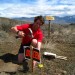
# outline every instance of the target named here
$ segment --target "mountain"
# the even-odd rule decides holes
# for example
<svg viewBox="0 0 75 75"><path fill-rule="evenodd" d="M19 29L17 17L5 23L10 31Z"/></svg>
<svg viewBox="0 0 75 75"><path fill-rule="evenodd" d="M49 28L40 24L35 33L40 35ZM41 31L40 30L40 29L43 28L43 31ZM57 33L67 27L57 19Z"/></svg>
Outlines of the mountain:
<svg viewBox="0 0 75 75"><path fill-rule="evenodd" d="M54 23L60 24L71 23L75 23L75 15L71 16L63 16L65 17L54 16L55 20L51 22ZM17 20L28 21L33 22L34 18L34 17L29 18L25 17L21 17L17 18L13 18ZM46 22L47 24L47 21Z"/></svg>
<svg viewBox="0 0 75 75"><path fill-rule="evenodd" d="M18 20L26 21L33 22L34 18L35 17L26 18L28 17L21 17L17 18L13 18L13 19Z"/></svg>
<svg viewBox="0 0 75 75"><path fill-rule="evenodd" d="M74 23L75 23L75 15L71 16L66 16L63 18L67 21L65 22Z"/></svg>

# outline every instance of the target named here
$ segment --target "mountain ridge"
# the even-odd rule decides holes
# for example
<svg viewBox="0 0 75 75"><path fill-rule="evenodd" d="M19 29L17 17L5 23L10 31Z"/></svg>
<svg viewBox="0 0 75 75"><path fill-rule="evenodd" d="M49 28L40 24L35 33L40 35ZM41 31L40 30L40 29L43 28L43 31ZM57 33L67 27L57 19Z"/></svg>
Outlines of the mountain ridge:
<svg viewBox="0 0 75 75"><path fill-rule="evenodd" d="M23 24L25 22L33 22L34 21L34 17L26 18L28 17L18 17L12 18L0 17L0 24L6 23L9 24L11 20L11 24L13 22L17 23L21 21L22 22L23 20ZM63 16L65 17L54 16L55 20L51 21L51 23L62 24L74 23L75 25L75 15L71 16ZM47 23L49 22L45 19L45 23ZM45 16L43 17L45 18Z"/></svg>
<svg viewBox="0 0 75 75"><path fill-rule="evenodd" d="M75 23L75 15L71 16L63 16L65 17L54 16L55 20L51 22L54 23L60 23L58 24L67 23ZM18 20L29 21L33 22L34 18L35 17L26 18L28 17L21 17L17 18L13 18L13 19Z"/></svg>

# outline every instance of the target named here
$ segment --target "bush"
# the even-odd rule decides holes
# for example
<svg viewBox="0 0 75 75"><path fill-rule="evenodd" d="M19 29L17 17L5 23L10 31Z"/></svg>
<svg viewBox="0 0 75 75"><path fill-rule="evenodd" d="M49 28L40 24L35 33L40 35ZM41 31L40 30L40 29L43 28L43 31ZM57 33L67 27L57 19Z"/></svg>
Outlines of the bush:
<svg viewBox="0 0 75 75"><path fill-rule="evenodd" d="M7 24L3 24L2 23L1 28L3 31L10 32L10 28L13 26L8 24L7 26Z"/></svg>

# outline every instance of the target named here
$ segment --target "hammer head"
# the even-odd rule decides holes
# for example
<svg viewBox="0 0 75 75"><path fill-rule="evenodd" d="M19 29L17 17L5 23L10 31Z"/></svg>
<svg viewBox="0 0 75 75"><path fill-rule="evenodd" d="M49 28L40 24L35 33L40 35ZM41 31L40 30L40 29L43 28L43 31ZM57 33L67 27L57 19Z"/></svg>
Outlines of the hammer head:
<svg viewBox="0 0 75 75"><path fill-rule="evenodd" d="M31 28L28 28L30 32L31 37L33 38L34 36L33 37L33 32Z"/></svg>
<svg viewBox="0 0 75 75"><path fill-rule="evenodd" d="M29 28L27 29L28 33L28 34L25 35L28 35L29 34L32 38L34 37L33 34L33 32L31 28ZM16 39L19 38L20 38L17 34Z"/></svg>

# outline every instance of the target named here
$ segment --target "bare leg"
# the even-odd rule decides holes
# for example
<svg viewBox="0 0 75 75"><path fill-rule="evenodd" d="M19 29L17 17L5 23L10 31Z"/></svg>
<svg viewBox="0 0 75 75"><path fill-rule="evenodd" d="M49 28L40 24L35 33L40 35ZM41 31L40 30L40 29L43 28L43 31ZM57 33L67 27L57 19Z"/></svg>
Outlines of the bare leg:
<svg viewBox="0 0 75 75"><path fill-rule="evenodd" d="M18 62L21 63L23 62L24 58L24 53L19 53L18 56Z"/></svg>
<svg viewBox="0 0 75 75"><path fill-rule="evenodd" d="M19 53L18 56L18 61L20 65L24 65L22 66L24 67L20 66L19 69L21 71L23 71L23 69L25 73L26 72L29 70L28 63L26 61L22 61L24 60L24 53Z"/></svg>

